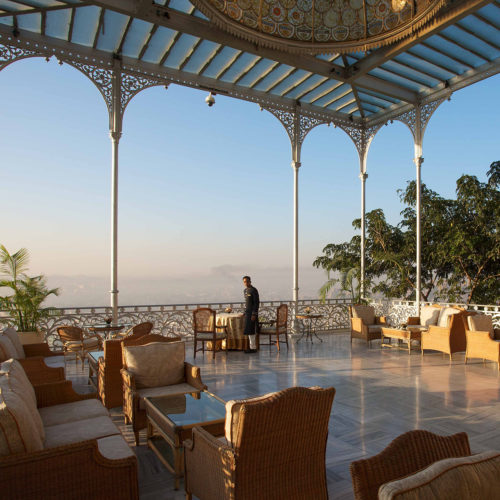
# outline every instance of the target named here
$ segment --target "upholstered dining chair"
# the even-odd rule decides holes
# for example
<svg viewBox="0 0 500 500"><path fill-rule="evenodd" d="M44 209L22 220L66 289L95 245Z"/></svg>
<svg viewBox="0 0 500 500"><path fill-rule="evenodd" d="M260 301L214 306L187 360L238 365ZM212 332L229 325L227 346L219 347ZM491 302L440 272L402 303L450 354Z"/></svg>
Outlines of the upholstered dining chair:
<svg viewBox="0 0 500 500"><path fill-rule="evenodd" d="M225 341L225 351L227 356L227 326L216 326L216 312L210 308L198 308L193 311L193 324L194 346L194 353L193 357L196 358L196 353L201 350L204 354L205 348L205 343L210 342L214 360L218 341ZM201 348L197 347L198 342L201 342Z"/></svg>
<svg viewBox="0 0 500 500"><path fill-rule="evenodd" d="M226 402L225 443L200 427L193 427L192 440L184 441L185 457L185 481L186 499L191 499L193 495L202 500L218 500L235 499L248 500L257 498L272 499L303 500L308 499L323 500L328 499L325 461L328 427L335 389L293 387L254 399Z"/></svg>
<svg viewBox="0 0 500 500"><path fill-rule="evenodd" d="M87 352L102 350L102 339L99 335L93 334L91 335L86 333L82 328L75 326L62 326L57 328L57 332L63 345L64 356L69 353L75 354L75 359L81 358L80 359L82 363L82 371L83 369Z"/></svg>
<svg viewBox="0 0 500 500"><path fill-rule="evenodd" d="M270 345L276 344L278 352L280 349L280 335L284 336L284 340L288 350L288 336L287 331L288 309L288 304L281 304L277 307L276 314L276 320L270 325L263 324L260 328L258 333L259 341L259 345ZM261 336L268 336L268 343L262 343L260 339ZM275 340L271 339L274 335Z"/></svg>

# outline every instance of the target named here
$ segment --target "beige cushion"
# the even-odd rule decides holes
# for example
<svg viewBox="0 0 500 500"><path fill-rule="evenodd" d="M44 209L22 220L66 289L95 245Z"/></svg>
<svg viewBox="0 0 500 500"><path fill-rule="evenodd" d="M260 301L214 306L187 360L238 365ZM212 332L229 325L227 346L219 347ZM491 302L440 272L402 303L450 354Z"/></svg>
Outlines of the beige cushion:
<svg viewBox="0 0 500 500"><path fill-rule="evenodd" d="M430 466L414 474L398 480L387 483L381 486L378 493L379 500L427 500L490 499L499 498L500 484L500 453L495 451L488 451L472 456L447 459L436 462Z"/></svg>
<svg viewBox="0 0 500 500"><path fill-rule="evenodd" d="M420 315L420 325L426 327L433 325L437 325L438 320L440 315L441 309L440 307L430 306L425 306L421 308Z"/></svg>
<svg viewBox="0 0 500 500"><path fill-rule="evenodd" d="M184 373L185 347L184 342L178 342L162 343L158 342L139 346L129 346L123 348L124 367L134 375L136 387L140 388L166 386L185 382Z"/></svg>
<svg viewBox="0 0 500 500"><path fill-rule="evenodd" d="M361 305L352 305L352 311L353 317L362 319L364 324L369 325L373 325L375 322L375 315L373 306Z"/></svg>
<svg viewBox="0 0 500 500"><path fill-rule="evenodd" d="M7 388L15 393L23 400L27 407L41 440L44 441L45 435L43 424L37 406L37 401L34 389L19 361L11 359L5 362L0 365L0 374L5 375L2 384Z"/></svg>
<svg viewBox="0 0 500 500"><path fill-rule="evenodd" d="M108 410L103 406L101 402L96 399L89 399L40 408L39 410L40 416L44 426L47 427L54 425L56 425L103 416L109 416Z"/></svg>
<svg viewBox="0 0 500 500"><path fill-rule="evenodd" d="M97 443L99 451L105 458L113 460L122 459L128 458L134 455L130 447L120 434L108 437L102 438L97 440Z"/></svg>
<svg viewBox="0 0 500 500"><path fill-rule="evenodd" d="M10 455L10 454L31 452L38 451L43 449L43 442L33 420L31 412L24 401L15 393L8 388L7 377L5 374L0 374L0 456Z"/></svg>
<svg viewBox="0 0 500 500"><path fill-rule="evenodd" d="M167 396L179 394L194 393L199 393L200 390L192 386L187 383L178 384L160 387L138 389L137 393L140 399L139 404L140 409L145 409L144 398L147 397L154 397Z"/></svg>
<svg viewBox="0 0 500 500"><path fill-rule="evenodd" d="M2 357L5 358L0 361L4 361L12 358L17 360L18 354L16 349L9 337L5 335L1 334L0 337L0 345L2 353Z"/></svg>
<svg viewBox="0 0 500 500"><path fill-rule="evenodd" d="M63 355L59 356L53 356L45 357L44 359L44 363L49 367L61 367L65 368L65 360Z"/></svg>
<svg viewBox="0 0 500 500"><path fill-rule="evenodd" d="M46 428L46 435L45 448L50 448L75 443L86 440L102 438L113 435L121 435L118 429L113 423L109 417L105 416L101 416L92 418L50 426Z"/></svg>
<svg viewBox="0 0 500 500"><path fill-rule="evenodd" d="M95 338L91 338L89 339L84 339L83 342L83 346L86 348L90 348L99 346L99 340ZM82 342L78 341L69 341L64 344L67 348L71 349L72 348L81 348L82 344Z"/></svg>
<svg viewBox="0 0 500 500"><path fill-rule="evenodd" d="M494 332L492 318L490 315L482 314L478 314L476 315L472 315L467 317L468 326L470 331L485 331L489 333L491 338L494 338Z"/></svg>
<svg viewBox="0 0 500 500"><path fill-rule="evenodd" d="M450 316L451 316L460 312L461 312L461 310L456 308L450 307L446 307L442 309L441 308L437 324L437 326L442 327L447 327L449 326L449 322Z"/></svg>
<svg viewBox="0 0 500 500"><path fill-rule="evenodd" d="M25 359L25 354L24 349L21 343L19 336L17 332L14 328L6 328L3 333L5 335L10 339L16 350L17 354L16 359Z"/></svg>
<svg viewBox="0 0 500 500"><path fill-rule="evenodd" d="M213 340L214 335L211 333L198 333L196 336L198 340ZM216 332L215 336L217 340L218 339L225 339L227 335L223 332Z"/></svg>

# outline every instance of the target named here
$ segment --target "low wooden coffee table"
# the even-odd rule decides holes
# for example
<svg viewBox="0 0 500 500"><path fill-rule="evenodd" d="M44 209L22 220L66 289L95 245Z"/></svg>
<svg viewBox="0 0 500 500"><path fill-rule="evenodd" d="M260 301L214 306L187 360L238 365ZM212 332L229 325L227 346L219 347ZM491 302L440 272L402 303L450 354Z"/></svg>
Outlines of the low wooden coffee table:
<svg viewBox="0 0 500 500"><path fill-rule="evenodd" d="M410 325L405 329L390 328L382 327L381 330L381 347L400 347L400 343L403 342L407 343L408 354L411 355L411 341L414 340L421 342L421 330L416 328L412 329ZM391 339L398 339L398 345L394 345L391 343ZM384 338L389 338L389 343L384 343Z"/></svg>
<svg viewBox="0 0 500 500"><path fill-rule="evenodd" d="M179 482L184 472L184 457L183 440L191 439L193 426L200 426L213 435L224 436L225 408L225 401L206 391L198 393L179 394L171 396L155 397L148 397L144 398L147 415L147 443L163 464L175 475L175 489L179 489Z"/></svg>

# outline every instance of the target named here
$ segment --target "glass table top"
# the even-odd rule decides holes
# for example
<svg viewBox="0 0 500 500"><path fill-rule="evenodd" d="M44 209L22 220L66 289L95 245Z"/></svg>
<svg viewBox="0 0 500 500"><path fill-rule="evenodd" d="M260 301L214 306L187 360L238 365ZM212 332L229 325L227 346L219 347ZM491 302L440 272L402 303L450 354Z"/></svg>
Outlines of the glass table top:
<svg viewBox="0 0 500 500"><path fill-rule="evenodd" d="M217 397L208 392L204 391L200 393L177 394L177 395L158 397L152 397L146 398L152 406L167 418L176 426L180 427L193 425L216 420L225 420L225 403Z"/></svg>
<svg viewBox="0 0 500 500"><path fill-rule="evenodd" d="M95 351L93 352L89 352L88 355L97 363L99 358L104 356L104 351Z"/></svg>

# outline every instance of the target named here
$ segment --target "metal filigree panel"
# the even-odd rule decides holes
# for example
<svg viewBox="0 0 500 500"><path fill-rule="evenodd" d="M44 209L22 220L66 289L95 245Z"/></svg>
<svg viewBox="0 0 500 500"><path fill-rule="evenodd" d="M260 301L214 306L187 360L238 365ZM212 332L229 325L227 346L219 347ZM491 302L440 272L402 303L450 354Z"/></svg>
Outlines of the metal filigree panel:
<svg viewBox="0 0 500 500"><path fill-rule="evenodd" d="M6 45L0 44L0 71L6 67L10 64L19 60L31 57L36 57L40 54L33 50Z"/></svg>
<svg viewBox="0 0 500 500"><path fill-rule="evenodd" d="M442 102L447 98L444 97L420 106L420 112L421 132L420 130L422 136L430 119L432 115ZM398 120L407 125L411 132L415 140L417 140L417 112L415 108L414 108L394 118L394 120Z"/></svg>

